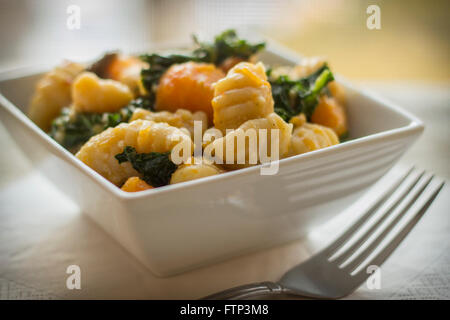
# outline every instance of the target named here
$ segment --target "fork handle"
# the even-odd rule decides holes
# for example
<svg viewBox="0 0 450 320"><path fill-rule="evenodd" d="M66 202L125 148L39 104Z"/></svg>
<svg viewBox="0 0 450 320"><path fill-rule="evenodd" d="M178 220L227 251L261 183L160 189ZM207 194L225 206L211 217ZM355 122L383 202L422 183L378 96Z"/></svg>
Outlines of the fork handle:
<svg viewBox="0 0 450 320"><path fill-rule="evenodd" d="M275 294L280 294L288 292L282 286L276 283L272 282L262 282L258 283L255 283L239 286L222 291L208 296L203 298L205 300L232 300L248 298L260 295Z"/></svg>

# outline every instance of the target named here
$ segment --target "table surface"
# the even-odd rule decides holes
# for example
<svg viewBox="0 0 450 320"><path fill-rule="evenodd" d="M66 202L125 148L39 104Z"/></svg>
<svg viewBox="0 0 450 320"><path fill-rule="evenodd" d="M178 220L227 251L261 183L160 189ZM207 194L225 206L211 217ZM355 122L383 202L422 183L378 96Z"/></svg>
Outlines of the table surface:
<svg viewBox="0 0 450 320"><path fill-rule="evenodd" d="M60 298L65 299L108 299L197 298L233 286L256 281L277 280L286 270L311 256L331 240L330 235L337 235L339 223L333 221L311 233L305 238L277 247L236 258L170 278L158 278L144 267L88 218L80 213L79 209L33 168L13 142L4 127L0 125L0 145L3 151L0 164L0 299ZM433 298L450 299L450 227L449 210L450 188L447 184L425 215L400 246L381 268L381 289L369 290L365 284L348 297L359 299L386 299L397 298L414 299ZM450 102L449 85L400 82L396 83L364 82L362 86L376 91L417 115L426 123L426 131L417 143L401 159L399 166L414 164L435 173L448 181L450 174L449 166L450 152L449 136ZM68 290L66 286L66 268L70 265L79 265L81 270L81 290ZM346 219L344 212L338 219Z"/></svg>

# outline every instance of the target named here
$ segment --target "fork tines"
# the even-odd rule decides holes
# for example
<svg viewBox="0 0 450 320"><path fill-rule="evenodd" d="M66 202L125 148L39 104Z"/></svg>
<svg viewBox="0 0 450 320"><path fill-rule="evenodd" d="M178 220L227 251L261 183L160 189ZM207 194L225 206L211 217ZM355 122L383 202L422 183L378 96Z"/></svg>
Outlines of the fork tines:
<svg viewBox="0 0 450 320"><path fill-rule="evenodd" d="M444 181L422 170L411 168L395 183L376 198L368 208L353 225L323 252L329 256L329 262L336 264L340 269L356 276L360 271L371 265L381 265L413 227L434 199L444 184ZM368 277L363 271L362 276Z"/></svg>

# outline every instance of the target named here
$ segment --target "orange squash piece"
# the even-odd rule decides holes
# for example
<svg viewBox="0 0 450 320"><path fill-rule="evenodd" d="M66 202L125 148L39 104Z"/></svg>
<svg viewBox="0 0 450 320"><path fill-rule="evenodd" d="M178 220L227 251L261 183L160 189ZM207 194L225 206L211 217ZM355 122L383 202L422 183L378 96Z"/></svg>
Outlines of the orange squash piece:
<svg viewBox="0 0 450 320"><path fill-rule="evenodd" d="M141 67L143 66L143 62L138 58L133 56L129 56L125 57L120 56L116 58L112 60L112 61L109 65L106 71L106 75L108 79L109 78L116 80L120 80L123 72L127 69L131 67L137 66Z"/></svg>
<svg viewBox="0 0 450 320"><path fill-rule="evenodd" d="M138 177L130 177L121 188L123 190L129 192L136 192L146 190L154 188L148 184L143 180Z"/></svg>
<svg viewBox="0 0 450 320"><path fill-rule="evenodd" d="M328 97L323 95L319 100L319 102L314 112L311 117L311 122L325 126L333 129L338 136L341 136L347 132L347 120L344 108L337 102L335 98Z"/></svg>
<svg viewBox="0 0 450 320"><path fill-rule="evenodd" d="M189 110L193 112L198 111L204 111L212 123L213 115L213 111L211 101L214 96L213 82L214 83L225 76L224 72L216 67L213 64L188 62L181 64L177 64L170 67L161 78L156 95L156 101L155 106L156 110L167 110L173 112L180 108Z"/></svg>

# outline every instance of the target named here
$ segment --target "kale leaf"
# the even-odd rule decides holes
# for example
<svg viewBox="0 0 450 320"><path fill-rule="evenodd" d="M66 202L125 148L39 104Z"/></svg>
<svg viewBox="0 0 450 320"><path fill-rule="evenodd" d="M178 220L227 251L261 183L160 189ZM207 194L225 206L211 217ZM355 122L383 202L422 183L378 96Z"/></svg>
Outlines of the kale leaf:
<svg viewBox="0 0 450 320"><path fill-rule="evenodd" d="M54 139L65 148L73 152L76 152L78 148L92 136L101 132L104 128L102 114L86 113L71 114L70 108L64 108L62 111L60 116L53 120L49 134ZM116 119L107 119L107 121L113 121Z"/></svg>
<svg viewBox="0 0 450 320"><path fill-rule="evenodd" d="M238 57L246 60L252 55L265 48L265 43L250 44L245 40L239 38L234 30L227 30L215 37L214 43L200 43L196 36L193 37L197 48L190 54L185 55L175 54L165 56L156 54L148 54L140 56L141 60L149 64L149 68L144 68L141 72L142 82L144 87L147 91L152 102L154 102L156 89L160 79L167 69L174 64L178 64L190 61L199 62L213 63L217 65L221 64L227 57Z"/></svg>
<svg viewBox="0 0 450 320"><path fill-rule="evenodd" d="M130 110L132 114L136 108L139 108L152 111L155 111L153 102L149 96L141 96L143 97L139 97L131 101L125 108Z"/></svg>
<svg viewBox="0 0 450 320"><path fill-rule="evenodd" d="M114 127L123 122L128 122L136 108L141 108L149 110L153 110L153 106L147 97L141 97L131 101L128 105L117 112L111 113L77 113L73 112L68 108L63 109L60 116L55 119L52 123L49 135L64 147L70 151L74 152L91 137L101 132L110 127Z"/></svg>
<svg viewBox="0 0 450 320"><path fill-rule="evenodd" d="M169 157L170 152L162 153L155 152L147 153L137 153L135 148L126 145L123 152L114 157L121 163L129 161L135 170L142 174L143 180L153 187L160 187L169 184L172 175L177 168L177 165L172 162Z"/></svg>
<svg viewBox="0 0 450 320"><path fill-rule="evenodd" d="M198 48L194 50L193 54L204 62L215 63L213 64L220 65L225 60L230 57L238 57L247 60L253 55L266 47L264 42L253 44L251 44L246 40L239 38L235 30L227 30L216 36L213 43L201 43L194 35L194 42L197 44Z"/></svg>
<svg viewBox="0 0 450 320"><path fill-rule="evenodd" d="M333 74L326 64L309 76L296 80L290 80L286 75L282 75L275 79L271 79L271 72L270 68L267 72L272 89L272 93L274 101L274 109L276 113L286 121L288 121L294 116L303 112L309 121L318 103L319 96L326 92L326 87L329 82L334 80Z"/></svg>

